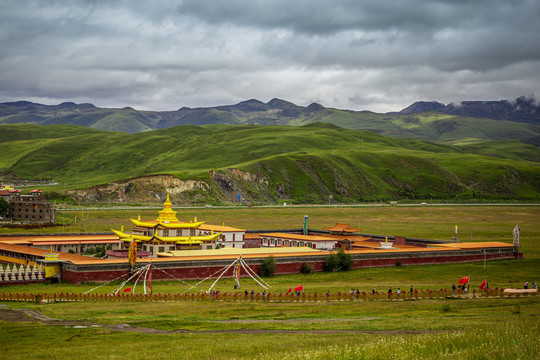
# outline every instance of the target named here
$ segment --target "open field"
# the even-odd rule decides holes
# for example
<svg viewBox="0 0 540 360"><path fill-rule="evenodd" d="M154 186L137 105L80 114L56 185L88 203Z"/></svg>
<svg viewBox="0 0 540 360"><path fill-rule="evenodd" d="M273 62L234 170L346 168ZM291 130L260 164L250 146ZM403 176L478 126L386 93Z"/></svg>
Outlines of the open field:
<svg viewBox="0 0 540 360"><path fill-rule="evenodd" d="M15 313L0 309L0 337L0 357L14 359L42 358L47 359L69 358L198 359L332 359L393 358L416 359L451 358L477 359L538 358L540 353L540 296L515 299L446 299L390 302L382 301L291 303L211 302L113 303L64 303L40 304L3 302L11 309L30 309L65 322L35 320L19 312ZM294 208L193 209L179 211L178 217L186 221L196 216L200 220L244 228L300 228L304 214L310 216L310 229L320 229L339 221L360 227L367 233L422 237L449 240L457 223L461 241L468 241L475 241L511 241L511 231L517 223L521 226L523 261L494 261L479 263L363 269L346 272L280 276L267 279L275 292L284 292L291 286L303 284L308 292L347 291L352 288L368 291L374 287L384 292L389 287L407 289L411 284L420 289L448 288L461 277L470 275L475 288L485 276L493 287L521 287L524 281L537 282L540 278L540 208L532 206L472 207ZM66 227L66 232L99 231L131 225L127 218L139 215L144 219L154 219L156 210L119 211L91 210L88 220ZM5 287L0 290L15 292L85 292L98 284L55 284L45 286ZM184 292L188 287L179 282L155 282L154 292ZM231 280L218 282L219 291L233 291ZM257 289L252 281L241 279L242 289ZM103 293L114 289L111 285L97 290ZM211 285L206 281L199 287L204 290ZM47 231L62 232L62 226Z"/></svg>

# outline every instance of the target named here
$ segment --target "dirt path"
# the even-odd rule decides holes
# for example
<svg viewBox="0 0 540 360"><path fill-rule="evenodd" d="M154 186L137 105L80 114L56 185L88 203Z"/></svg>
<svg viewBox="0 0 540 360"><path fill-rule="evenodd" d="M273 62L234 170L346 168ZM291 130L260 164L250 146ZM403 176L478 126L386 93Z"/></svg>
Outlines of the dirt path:
<svg viewBox="0 0 540 360"><path fill-rule="evenodd" d="M196 331L186 330L175 330L169 331L143 327L135 327L128 324L117 324L113 325L103 324L93 324L89 322L81 321L68 321L48 317L38 311L26 309L10 309L5 306L0 306L0 321L15 322L33 322L37 321L51 325L60 325L69 326L75 328L106 328L115 331L125 331L149 334L181 334L185 333L198 334L206 334L210 333L223 334L303 334L307 333L320 334L336 334L357 333L391 335L416 334L439 332L434 330L416 331L401 331L395 330L373 331L351 330L319 330L307 329L289 330L255 329L205 330ZM369 320L377 318L367 318L363 319L300 319L278 320L240 320L214 321L217 323L272 323L311 322L347 321L364 320Z"/></svg>

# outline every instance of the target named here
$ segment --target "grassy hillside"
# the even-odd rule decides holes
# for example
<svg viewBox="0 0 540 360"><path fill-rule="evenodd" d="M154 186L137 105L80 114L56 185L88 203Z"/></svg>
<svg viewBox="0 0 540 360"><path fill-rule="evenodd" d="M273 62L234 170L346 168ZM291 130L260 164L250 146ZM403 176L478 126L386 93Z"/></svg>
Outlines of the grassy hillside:
<svg viewBox="0 0 540 360"><path fill-rule="evenodd" d="M204 180L211 190L200 193L201 198L228 201L240 191L247 200L270 202L286 199L296 202L326 202L331 194L336 201L350 202L371 200L443 198L503 198L538 199L540 192L540 165L533 160L540 159L540 148L515 142L489 142L473 145L455 146L423 141L384 137L373 132L344 129L328 124L317 123L301 127L228 125L183 126L134 134L110 132L67 126L49 127L26 124L1 125L2 140L0 147L0 172L25 179L52 178L64 184L62 188L84 188L149 174L172 174L178 178ZM257 175L261 180L256 185L252 178L231 173L231 167ZM196 192L186 193L187 199L194 196Z"/></svg>

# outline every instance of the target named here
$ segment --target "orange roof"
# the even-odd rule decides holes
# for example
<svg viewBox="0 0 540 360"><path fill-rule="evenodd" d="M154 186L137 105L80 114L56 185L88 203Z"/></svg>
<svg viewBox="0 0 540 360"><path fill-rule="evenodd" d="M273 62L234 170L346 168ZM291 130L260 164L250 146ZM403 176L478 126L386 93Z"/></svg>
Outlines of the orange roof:
<svg viewBox="0 0 540 360"><path fill-rule="evenodd" d="M512 247L515 245L511 244L502 242L466 242L462 243L450 243L434 244L430 244L430 246L434 246L441 247L457 249L480 249L494 247Z"/></svg>
<svg viewBox="0 0 540 360"><path fill-rule="evenodd" d="M250 233L245 233L244 235L244 239L260 239L260 234Z"/></svg>
<svg viewBox="0 0 540 360"><path fill-rule="evenodd" d="M22 254L44 257L46 254L50 254L50 250L41 249L28 246L25 246L9 244L0 243L0 249L3 250L10 251ZM81 255L59 252L54 252L59 254L58 260L65 260L75 262L80 261L99 262L104 260Z"/></svg>
<svg viewBox="0 0 540 360"><path fill-rule="evenodd" d="M0 237L0 243L23 244L29 243L40 244L44 242L48 242L60 244L67 242L115 242L119 240L119 236L112 234L108 235L62 235L40 236L18 236Z"/></svg>
<svg viewBox="0 0 540 360"><path fill-rule="evenodd" d="M345 239L350 240L354 242L367 241L371 239L372 238L368 236L350 235L335 235L329 234L324 236L327 236L325 237L334 238L339 240L343 240Z"/></svg>
<svg viewBox="0 0 540 360"><path fill-rule="evenodd" d="M62 245L69 245L90 244L110 244L111 242L118 243L118 240L86 240L84 241L64 241L60 242L54 241L44 241L36 243L37 242L33 242L34 247L35 246Z"/></svg>
<svg viewBox="0 0 540 360"><path fill-rule="evenodd" d="M24 245L32 245L32 242L25 240L10 239L8 238L10 240L5 239L1 239L0 242L1 243L7 244Z"/></svg>
<svg viewBox="0 0 540 360"><path fill-rule="evenodd" d="M261 237L271 237L287 239L307 241L337 241L338 239L326 236L308 235L297 234L285 233L263 233L265 234L260 234Z"/></svg>
<svg viewBox="0 0 540 360"><path fill-rule="evenodd" d="M246 230L227 226L215 225L207 224L203 224L199 226L199 230L204 230L209 231L213 230L219 232L243 232Z"/></svg>
<svg viewBox="0 0 540 360"><path fill-rule="evenodd" d="M352 233L357 232L363 230L361 229L353 228L348 224L341 223L337 223L333 226L335 227L328 227L323 229L333 232L347 232Z"/></svg>
<svg viewBox="0 0 540 360"><path fill-rule="evenodd" d="M381 248L381 243L377 242L361 241L357 242L355 242L351 245L356 248L382 249ZM420 248L420 247L412 245L407 245L397 244L396 246L391 249L408 250L416 249ZM428 248L422 247L422 249L426 250Z"/></svg>

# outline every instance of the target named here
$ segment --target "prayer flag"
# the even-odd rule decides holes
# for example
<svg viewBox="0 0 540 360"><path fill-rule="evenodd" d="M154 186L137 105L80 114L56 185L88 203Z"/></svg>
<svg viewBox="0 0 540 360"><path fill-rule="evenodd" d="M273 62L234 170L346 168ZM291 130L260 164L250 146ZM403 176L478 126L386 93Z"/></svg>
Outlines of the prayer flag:
<svg viewBox="0 0 540 360"><path fill-rule="evenodd" d="M137 260L137 245L135 240L132 240L129 247L128 256L129 262L131 266L134 266Z"/></svg>
<svg viewBox="0 0 540 360"><path fill-rule="evenodd" d="M481 284L480 283L479 289L483 289L486 288L486 280L485 278Z"/></svg>
<svg viewBox="0 0 540 360"><path fill-rule="evenodd" d="M131 287L127 287L129 288L124 289L124 293L129 292L131 291Z"/></svg>
<svg viewBox="0 0 540 360"><path fill-rule="evenodd" d="M291 292L292 292L292 286L286 293L286 295Z"/></svg>
<svg viewBox="0 0 540 360"><path fill-rule="evenodd" d="M469 276L467 276L465 277L460 279L458 283L461 284L468 284L469 282Z"/></svg>
<svg viewBox="0 0 540 360"><path fill-rule="evenodd" d="M295 287L295 289L293 290L298 291L303 291L304 289L303 285L299 286Z"/></svg>
<svg viewBox="0 0 540 360"><path fill-rule="evenodd" d="M150 292L151 294L152 292L152 282L151 284L152 278L152 265L151 263L149 267L148 278L148 288Z"/></svg>

